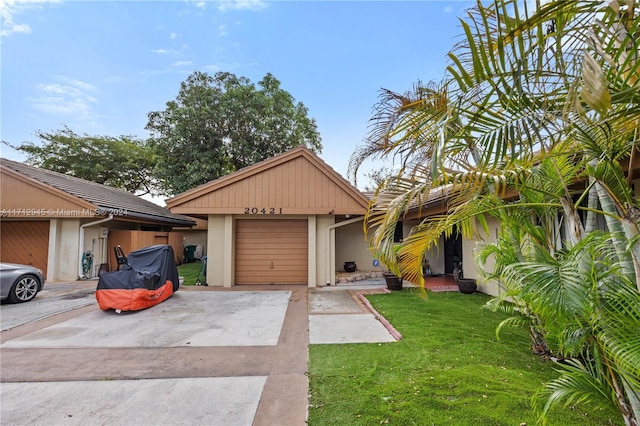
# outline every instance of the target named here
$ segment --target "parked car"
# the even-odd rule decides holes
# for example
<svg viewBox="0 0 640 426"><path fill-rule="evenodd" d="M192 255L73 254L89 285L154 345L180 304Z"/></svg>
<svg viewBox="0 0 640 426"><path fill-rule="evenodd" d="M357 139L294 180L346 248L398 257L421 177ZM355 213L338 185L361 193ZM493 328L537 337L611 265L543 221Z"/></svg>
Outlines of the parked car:
<svg viewBox="0 0 640 426"><path fill-rule="evenodd" d="M7 263L0 263L0 300L8 300L9 302L16 303L26 302L32 300L36 295L43 288L45 280L41 270L32 266L26 265Z"/></svg>

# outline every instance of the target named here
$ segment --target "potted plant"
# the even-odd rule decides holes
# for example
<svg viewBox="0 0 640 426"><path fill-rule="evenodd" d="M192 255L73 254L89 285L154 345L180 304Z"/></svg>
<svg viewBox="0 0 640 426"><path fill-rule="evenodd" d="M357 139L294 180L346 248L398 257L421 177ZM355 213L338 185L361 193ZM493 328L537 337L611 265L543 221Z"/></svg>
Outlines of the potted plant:
<svg viewBox="0 0 640 426"><path fill-rule="evenodd" d="M429 260L425 258L423 258L423 262L422 266L423 274L424 277L431 276L431 271L430 264Z"/></svg>
<svg viewBox="0 0 640 426"><path fill-rule="evenodd" d="M356 271L357 270L357 266L355 261L347 261L345 262L344 263L344 268L345 272L351 273Z"/></svg>
<svg viewBox="0 0 640 426"><path fill-rule="evenodd" d="M383 277L387 286L388 290L402 290L403 286L403 280L402 276L395 273L388 268L383 272ZM377 267L381 265L380 260L382 254L378 251L373 254L376 258L373 265ZM399 243L394 246L394 252L397 254L401 246Z"/></svg>
<svg viewBox="0 0 640 426"><path fill-rule="evenodd" d="M476 279L466 278L463 277L463 272L461 267L461 263L456 258L454 261L454 265L453 276L458 286L460 292L464 294L474 294L477 290Z"/></svg>
<svg viewBox="0 0 640 426"><path fill-rule="evenodd" d="M403 286L403 278L389 271L385 271L383 274L387 287L390 290L402 290Z"/></svg>

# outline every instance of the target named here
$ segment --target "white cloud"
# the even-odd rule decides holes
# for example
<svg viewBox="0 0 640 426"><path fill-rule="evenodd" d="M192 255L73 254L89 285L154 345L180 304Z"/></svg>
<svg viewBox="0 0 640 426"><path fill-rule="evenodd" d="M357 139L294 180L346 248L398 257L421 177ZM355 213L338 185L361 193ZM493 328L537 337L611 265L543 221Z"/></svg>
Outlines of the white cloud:
<svg viewBox="0 0 640 426"><path fill-rule="evenodd" d="M220 25L218 29L219 31L219 36L224 36L228 35L228 31L227 33L225 25Z"/></svg>
<svg viewBox="0 0 640 426"><path fill-rule="evenodd" d="M181 36L180 35L174 32L171 32L169 36L170 40L171 38L172 40L177 38Z"/></svg>
<svg viewBox="0 0 640 426"><path fill-rule="evenodd" d="M194 63L191 61L177 61L170 65L173 67L179 67L191 65Z"/></svg>
<svg viewBox="0 0 640 426"><path fill-rule="evenodd" d="M206 72L210 72L213 73L221 71L229 71L236 70L240 68L240 64L236 62L231 62L233 63L229 63L209 64L205 65L201 68Z"/></svg>
<svg viewBox="0 0 640 426"><path fill-rule="evenodd" d="M0 35L4 37L16 33L20 33L27 34L31 33L31 26L26 23L20 23L16 22L16 16L21 14L30 9L40 8L45 4L59 2L56 0L31 0L27 1L13 0L0 0L0 10L2 30L0 31Z"/></svg>
<svg viewBox="0 0 640 426"><path fill-rule="evenodd" d="M27 99L34 109L49 114L63 116L73 116L77 118L93 119L97 116L93 111L93 105L98 103L98 99L93 95L99 91L96 87L88 83L77 80L64 77L59 77L60 83L41 83L36 88L39 93L38 95Z"/></svg>
<svg viewBox="0 0 640 426"><path fill-rule="evenodd" d="M175 49L170 49L160 48L158 49L151 49L151 52L155 53L159 55L167 55L180 56L182 55L180 51ZM185 49L189 46L185 45L184 45L180 47L182 48L180 49Z"/></svg>
<svg viewBox="0 0 640 426"><path fill-rule="evenodd" d="M27 34L31 33L31 27L27 24L15 24L6 20L4 20L2 24L3 26L1 33L2 36L8 36L13 33L23 33Z"/></svg>
<svg viewBox="0 0 640 426"><path fill-rule="evenodd" d="M235 10L244 10L259 11L264 9L267 7L267 3L261 0L221 0L218 5L218 10L222 11Z"/></svg>
<svg viewBox="0 0 640 426"><path fill-rule="evenodd" d="M81 90L89 92L97 92L97 88L94 86L88 83L73 79L65 79L67 80L69 84L78 88Z"/></svg>
<svg viewBox="0 0 640 426"><path fill-rule="evenodd" d="M452 10L454 10L452 6L446 6L444 10L445 13L450 13L454 11Z"/></svg>

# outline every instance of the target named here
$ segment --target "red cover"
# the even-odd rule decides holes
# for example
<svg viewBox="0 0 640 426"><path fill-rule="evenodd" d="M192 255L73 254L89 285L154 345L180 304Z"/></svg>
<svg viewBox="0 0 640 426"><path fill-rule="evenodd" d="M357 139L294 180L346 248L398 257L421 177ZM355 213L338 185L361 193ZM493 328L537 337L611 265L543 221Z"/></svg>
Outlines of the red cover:
<svg viewBox="0 0 640 426"><path fill-rule="evenodd" d="M140 288L132 289L104 289L96 290L96 297L101 310L117 309L124 311L145 309L160 303L170 297L173 293L173 283L167 280L164 285L158 289L150 290Z"/></svg>
<svg viewBox="0 0 640 426"><path fill-rule="evenodd" d="M179 280L172 247L168 245L155 245L132 252L128 255L125 269L107 273L100 275L95 295L101 309L106 310L112 309L121 311L138 310L151 307L167 299L179 289Z"/></svg>

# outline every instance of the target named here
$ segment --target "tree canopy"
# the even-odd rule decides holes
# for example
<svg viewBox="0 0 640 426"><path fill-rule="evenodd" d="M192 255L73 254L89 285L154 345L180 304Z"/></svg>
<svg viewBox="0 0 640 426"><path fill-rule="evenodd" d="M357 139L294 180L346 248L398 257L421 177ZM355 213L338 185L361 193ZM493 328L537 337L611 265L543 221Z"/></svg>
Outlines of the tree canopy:
<svg viewBox="0 0 640 426"><path fill-rule="evenodd" d="M182 192L300 145L304 145L317 153L322 149L320 137L315 121L307 116L308 110L301 102L296 103L292 95L280 87L280 83L272 74L266 74L256 87L249 79L226 72L219 72L212 76L196 70L183 82L175 100L167 102L165 110L150 112L146 128L151 134L151 142L159 157L156 173L164 190L174 194Z"/></svg>
<svg viewBox="0 0 640 426"><path fill-rule="evenodd" d="M155 181L152 173L156 164L156 157L145 141L132 136L101 136L79 135L67 127L54 133L39 131L35 135L44 142L41 146L29 141L13 148L28 154L27 163L50 170L117 188L139 195L143 195L155 192Z"/></svg>

